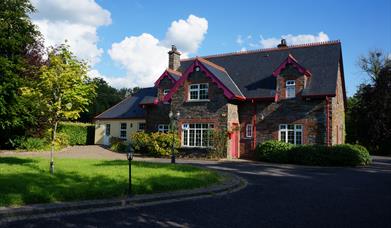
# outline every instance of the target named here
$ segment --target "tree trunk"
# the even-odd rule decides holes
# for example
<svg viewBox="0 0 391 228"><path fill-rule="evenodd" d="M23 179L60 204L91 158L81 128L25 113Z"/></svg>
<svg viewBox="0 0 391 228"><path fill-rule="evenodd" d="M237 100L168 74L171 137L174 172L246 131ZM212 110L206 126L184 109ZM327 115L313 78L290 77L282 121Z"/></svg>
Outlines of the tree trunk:
<svg viewBox="0 0 391 228"><path fill-rule="evenodd" d="M50 156L50 172L53 176L54 172L54 162L53 155L55 148L56 133L57 129L58 122L56 121L55 121L53 130L52 135L51 149Z"/></svg>

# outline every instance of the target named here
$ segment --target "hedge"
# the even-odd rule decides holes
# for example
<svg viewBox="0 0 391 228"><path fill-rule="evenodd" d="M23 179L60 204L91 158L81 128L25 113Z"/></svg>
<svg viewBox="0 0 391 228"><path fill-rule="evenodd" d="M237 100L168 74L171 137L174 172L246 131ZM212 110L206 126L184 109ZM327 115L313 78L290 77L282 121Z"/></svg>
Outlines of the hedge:
<svg viewBox="0 0 391 228"><path fill-rule="evenodd" d="M298 145L298 146L278 141L267 141L258 145L256 149L256 156L258 160L279 163L286 163L308 165L331 166L348 166L367 165L371 163L371 158L366 148L360 145L343 144L334 146L314 145Z"/></svg>
<svg viewBox="0 0 391 228"><path fill-rule="evenodd" d="M93 124L89 124L76 122L61 122L59 125L58 129L58 133L67 135L68 137L68 145L90 145L94 144L94 133L95 129Z"/></svg>

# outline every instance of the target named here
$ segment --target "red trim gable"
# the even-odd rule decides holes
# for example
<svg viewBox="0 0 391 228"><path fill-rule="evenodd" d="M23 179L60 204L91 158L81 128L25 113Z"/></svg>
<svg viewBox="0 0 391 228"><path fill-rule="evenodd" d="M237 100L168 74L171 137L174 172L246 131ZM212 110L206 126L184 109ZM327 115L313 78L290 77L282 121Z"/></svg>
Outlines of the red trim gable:
<svg viewBox="0 0 391 228"><path fill-rule="evenodd" d="M295 58L290 54L289 54L287 58L284 61L272 74L276 77L280 74L282 70L286 68L288 64L292 64L299 72L305 74L303 75L311 76L311 72L299 64Z"/></svg>
<svg viewBox="0 0 391 228"><path fill-rule="evenodd" d="M204 64L208 64L210 62L201 58L197 57L193 62L186 70L170 91L164 98L163 100L167 102L171 100L173 94L177 91L180 86L184 84L190 74L194 72L196 67L200 67L200 70L216 84L219 88L223 89L224 93L225 96L229 99L234 99L243 100L246 98L239 96L237 96L231 91L215 76L204 66ZM209 64L209 65L214 66L214 63L213 65Z"/></svg>
<svg viewBox="0 0 391 228"><path fill-rule="evenodd" d="M156 80L154 84L156 88L160 83L162 79L163 80L166 77L168 77L174 85L176 82L176 81L170 74L168 70L169 69L165 70L161 76ZM179 74L178 75L179 77Z"/></svg>

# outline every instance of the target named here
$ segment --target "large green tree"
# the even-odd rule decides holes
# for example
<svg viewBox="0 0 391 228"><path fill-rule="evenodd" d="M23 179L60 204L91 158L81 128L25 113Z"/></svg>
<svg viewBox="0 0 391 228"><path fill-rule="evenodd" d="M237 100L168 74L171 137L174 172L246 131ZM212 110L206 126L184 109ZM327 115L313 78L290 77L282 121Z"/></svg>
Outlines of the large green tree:
<svg viewBox="0 0 391 228"><path fill-rule="evenodd" d="M41 68L41 72L38 83L36 88L26 89L26 94L30 94L30 96L38 97L41 102L41 109L47 119L52 135L52 143L50 169L52 174L54 171L54 167L53 154L56 137L57 127L59 122L65 120L74 120L79 118L82 111L85 111L95 96L95 84L88 80L87 71L88 73L88 67L85 62L79 60L69 51L69 47L66 45L60 45L60 46L49 51L48 56L48 63Z"/></svg>
<svg viewBox="0 0 391 228"><path fill-rule="evenodd" d="M391 154L391 67L391 60L381 52L375 50L374 52L370 52L368 56L359 58L359 66L368 74L370 79L368 83L365 84L361 84L358 90L353 97L348 99L347 122L347 141L353 143L359 143L364 145L369 148L372 153L377 154Z"/></svg>
<svg viewBox="0 0 391 228"><path fill-rule="evenodd" d="M28 15L34 12L34 8L28 0L1 0L0 3L0 133L0 147L4 147L8 143L9 139L18 134L23 134L30 126L34 126L37 122L36 115L39 111L34 103L23 96L20 88L31 85L36 79L37 73L41 64L43 63L42 56L43 47L40 33L32 23Z"/></svg>

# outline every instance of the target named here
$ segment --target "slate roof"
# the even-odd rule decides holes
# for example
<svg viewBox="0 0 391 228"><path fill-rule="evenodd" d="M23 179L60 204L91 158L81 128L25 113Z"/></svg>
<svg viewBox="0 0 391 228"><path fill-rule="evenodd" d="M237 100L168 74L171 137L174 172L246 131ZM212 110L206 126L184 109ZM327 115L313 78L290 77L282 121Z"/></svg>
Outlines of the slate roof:
<svg viewBox="0 0 391 228"><path fill-rule="evenodd" d="M211 73L222 83L235 95L237 96L244 97L244 96L238 87L224 68L217 66L209 61L205 60L201 58L198 58Z"/></svg>
<svg viewBox="0 0 391 228"><path fill-rule="evenodd" d="M140 106L140 102L146 97L155 96L156 92L156 88L152 87L148 87L150 88L145 88L141 89L135 94L133 96L129 96L123 100L94 118L97 119L125 119L140 118L144 118L145 116L145 110Z"/></svg>
<svg viewBox="0 0 391 228"><path fill-rule="evenodd" d="M167 71L170 75L171 77L177 81L180 79L181 75L181 73L179 72L174 71L169 69L167 69Z"/></svg>
<svg viewBox="0 0 391 228"><path fill-rule="evenodd" d="M250 51L216 55L201 57L224 68L229 76L237 86L243 95L248 98L267 97L272 97L275 95L276 79L272 74L287 57L291 54L297 61L302 66L309 70L312 75L308 85L303 91L303 96L322 95L330 95L335 94L337 79L338 66L341 56L341 45L339 41L330 41L328 42L291 46L283 48L278 48ZM195 58L182 60L180 71L183 72L191 65ZM222 78L223 73L214 69L214 73L219 74L218 78ZM227 87L231 87L229 78L225 82Z"/></svg>

